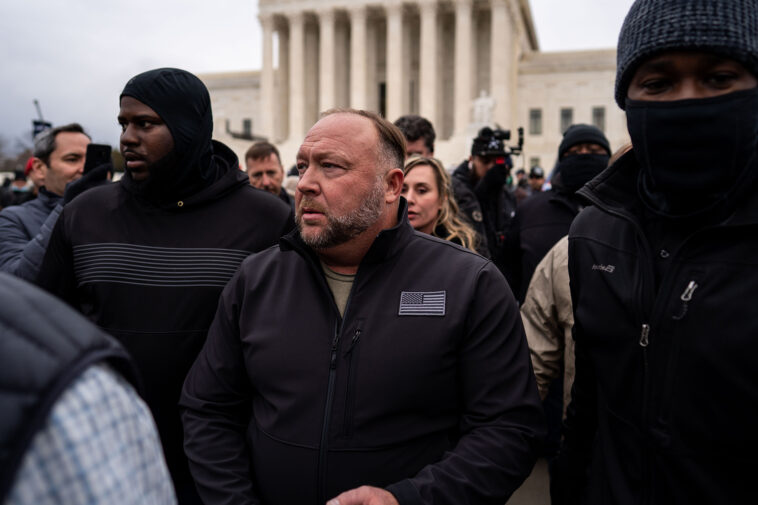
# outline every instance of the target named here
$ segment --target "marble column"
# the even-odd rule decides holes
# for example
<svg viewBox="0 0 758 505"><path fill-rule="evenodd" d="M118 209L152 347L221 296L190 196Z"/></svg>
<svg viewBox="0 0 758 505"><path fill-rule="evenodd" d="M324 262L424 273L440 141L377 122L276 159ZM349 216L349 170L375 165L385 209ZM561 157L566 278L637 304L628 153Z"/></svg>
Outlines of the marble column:
<svg viewBox="0 0 758 505"><path fill-rule="evenodd" d="M358 6L350 9L349 14L351 27L350 34L350 106L355 109L367 109L367 87L368 83L367 70L367 52L366 48L367 40L367 12L365 6Z"/></svg>
<svg viewBox="0 0 758 505"><path fill-rule="evenodd" d="M298 142L304 137L305 101L305 82L304 71L305 67L304 54L304 16L300 12L289 15L290 41L289 102L289 139Z"/></svg>
<svg viewBox="0 0 758 505"><path fill-rule="evenodd" d="M261 129L258 133L266 136L272 140L275 136L275 121L277 100L275 94L273 59L273 44L274 22L272 15L260 15L259 18L263 32L263 57L261 77L261 94L262 116L262 125L253 125Z"/></svg>
<svg viewBox="0 0 758 505"><path fill-rule="evenodd" d="M335 13L333 9L325 9L318 12L320 36L319 47L320 52L319 57L319 103L318 108L320 113L334 107L335 96Z"/></svg>
<svg viewBox="0 0 758 505"><path fill-rule="evenodd" d="M455 69L454 92L455 99L454 120L454 131L456 135L464 135L470 122L470 113L472 102L472 94L471 89L473 76L472 55L472 0L458 0L455 5Z"/></svg>
<svg viewBox="0 0 758 505"><path fill-rule="evenodd" d="M438 48L437 44L438 36L437 0L422 0L419 5L420 11L420 42L419 97L419 113L437 127L438 93L439 88L438 84L440 77L438 67Z"/></svg>
<svg viewBox="0 0 758 505"><path fill-rule="evenodd" d="M490 81L491 96L494 100L495 106L493 113L493 122L501 125L509 129L513 119L510 104L510 95L516 91L511 88L511 81L513 32L507 4L507 0L491 0L492 4L491 42Z"/></svg>
<svg viewBox="0 0 758 505"><path fill-rule="evenodd" d="M394 121L404 113L403 92L403 17L402 3L394 2L386 5L387 21L387 50L386 73L387 77L386 90L386 118L390 121Z"/></svg>

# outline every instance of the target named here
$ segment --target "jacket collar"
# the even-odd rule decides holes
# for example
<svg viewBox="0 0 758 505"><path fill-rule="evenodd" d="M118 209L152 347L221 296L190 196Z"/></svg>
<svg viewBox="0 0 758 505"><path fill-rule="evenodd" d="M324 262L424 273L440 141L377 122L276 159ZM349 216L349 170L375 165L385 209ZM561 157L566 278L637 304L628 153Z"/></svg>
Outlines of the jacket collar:
<svg viewBox="0 0 758 505"><path fill-rule="evenodd" d="M591 203L606 210L640 216L642 203L637 192L637 182L639 167L634 152L630 150L620 158L611 166L602 172L579 190L577 194ZM721 221L720 225L735 226L758 224L758 196L754 191L749 194L730 216Z"/></svg>
<svg viewBox="0 0 758 505"><path fill-rule="evenodd" d="M45 187L41 187L38 194L38 200L47 208L53 209L62 199L62 196L49 192Z"/></svg>
<svg viewBox="0 0 758 505"><path fill-rule="evenodd" d="M407 201L401 196L397 215L398 221L396 225L391 228L383 230L379 233L361 262L361 265L380 263L400 252L406 245L413 235L414 231L407 217ZM280 247L281 251L294 250L318 264L318 256L301 238L299 231L296 226L294 230L280 239Z"/></svg>

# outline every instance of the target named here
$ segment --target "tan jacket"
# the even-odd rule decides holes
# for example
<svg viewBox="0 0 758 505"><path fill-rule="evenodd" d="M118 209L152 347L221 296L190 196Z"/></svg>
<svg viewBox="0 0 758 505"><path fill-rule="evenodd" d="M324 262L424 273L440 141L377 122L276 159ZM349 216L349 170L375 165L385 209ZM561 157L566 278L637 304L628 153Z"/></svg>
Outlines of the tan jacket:
<svg viewBox="0 0 758 505"><path fill-rule="evenodd" d="M521 312L539 392L542 399L546 397L551 382L559 376L562 362L564 366L564 381L563 408L564 414L571 397L571 388L574 377L574 342L572 337L573 315L569 285L568 262L568 237L564 236L551 249L538 265L531 279Z"/></svg>

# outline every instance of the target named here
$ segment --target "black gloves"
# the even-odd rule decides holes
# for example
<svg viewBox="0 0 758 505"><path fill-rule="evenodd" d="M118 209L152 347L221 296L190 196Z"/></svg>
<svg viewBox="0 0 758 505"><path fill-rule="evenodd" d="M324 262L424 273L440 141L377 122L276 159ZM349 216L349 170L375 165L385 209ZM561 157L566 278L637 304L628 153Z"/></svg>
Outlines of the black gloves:
<svg viewBox="0 0 758 505"><path fill-rule="evenodd" d="M480 201L500 192L506 181L510 168L512 164L509 157L506 157L505 163L497 163L488 170L482 178L476 185L475 192Z"/></svg>
<svg viewBox="0 0 758 505"><path fill-rule="evenodd" d="M113 167L111 163L103 163L85 174L80 178L67 184L63 197L63 205L65 205L75 198L75 197L89 189L105 184L109 182L107 178L108 173L113 171Z"/></svg>

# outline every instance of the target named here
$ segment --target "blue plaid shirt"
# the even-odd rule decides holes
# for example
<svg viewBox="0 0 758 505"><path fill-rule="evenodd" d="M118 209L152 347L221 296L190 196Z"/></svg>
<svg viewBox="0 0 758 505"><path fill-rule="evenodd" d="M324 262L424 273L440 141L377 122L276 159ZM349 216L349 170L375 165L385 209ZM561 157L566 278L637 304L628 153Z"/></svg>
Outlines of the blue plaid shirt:
<svg viewBox="0 0 758 505"><path fill-rule="evenodd" d="M153 420L149 410L130 385L105 365L95 365L86 370L61 396L54 406L44 427L35 435L16 476L15 484L8 497L7 505L33 504L37 505L110 504L176 504L176 499Z"/></svg>

